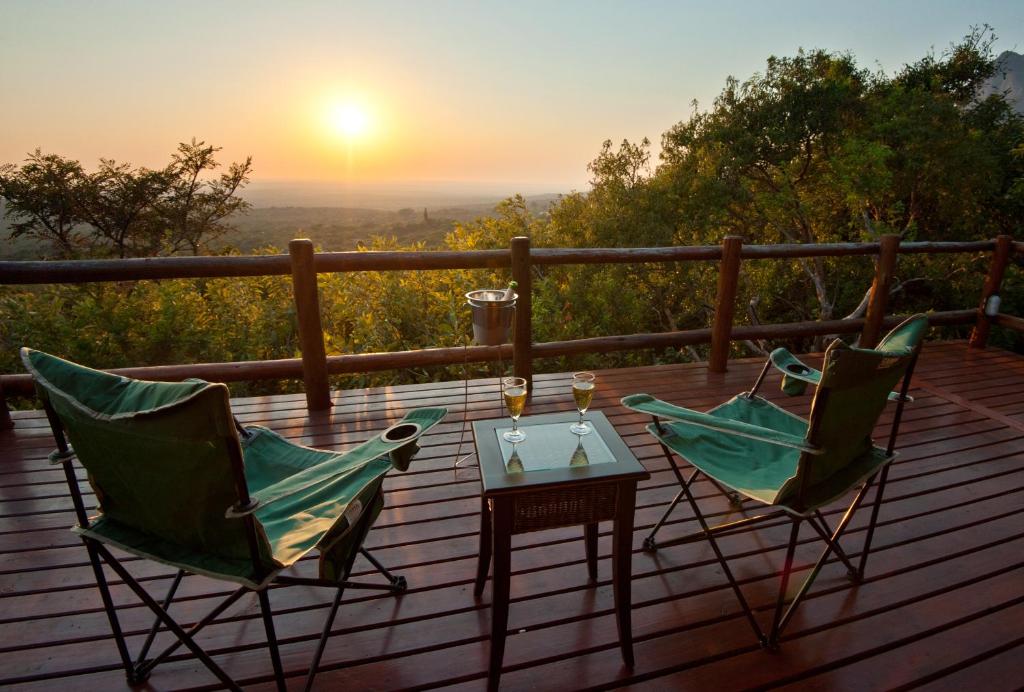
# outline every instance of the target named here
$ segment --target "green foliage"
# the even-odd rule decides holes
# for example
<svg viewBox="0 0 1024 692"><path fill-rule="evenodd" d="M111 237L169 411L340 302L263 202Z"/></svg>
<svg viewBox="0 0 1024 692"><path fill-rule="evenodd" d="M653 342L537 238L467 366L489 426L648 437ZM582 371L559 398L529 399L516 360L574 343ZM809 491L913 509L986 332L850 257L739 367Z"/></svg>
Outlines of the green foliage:
<svg viewBox="0 0 1024 692"><path fill-rule="evenodd" d="M1010 191L1021 177L1010 153L1024 138L1023 122L999 96L972 103L973 94L993 70L990 34L977 30L940 57L928 56L892 77L859 69L851 56L812 51L789 58L770 58L765 72L741 84L731 79L709 112L697 114L664 134L663 163L649 183L668 186L679 203L673 218L682 242L711 243L732 232L753 243L855 241L873 240L883 233L899 233L906 239L943 240L985 238L1000 232L1020 232L1019 202ZM848 286L865 286L866 272L838 274L846 270L826 261L807 261L800 264L807 280L799 294L816 296L816 304L795 311L794 317L831 319L855 308L863 291L848 291ZM776 274L748 278L755 297L765 301L791 283Z"/></svg>
<svg viewBox="0 0 1024 692"><path fill-rule="evenodd" d="M248 207L236 194L247 183L252 159L230 165L228 171L209 181L205 176L219 165L213 156L218 149L194 140L180 144L169 165L159 171L133 167L103 158L95 172L87 173L78 162L36 150L22 166L0 165L0 198L4 199L6 216L12 220L11 238L27 237L48 243L60 258L105 257L142 257L190 252L197 255L227 230L226 219Z"/></svg>

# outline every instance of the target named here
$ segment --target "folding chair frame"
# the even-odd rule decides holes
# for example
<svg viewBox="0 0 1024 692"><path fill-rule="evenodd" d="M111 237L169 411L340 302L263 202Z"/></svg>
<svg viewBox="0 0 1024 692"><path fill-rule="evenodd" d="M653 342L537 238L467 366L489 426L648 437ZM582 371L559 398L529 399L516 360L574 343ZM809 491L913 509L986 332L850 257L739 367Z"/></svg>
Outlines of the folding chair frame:
<svg viewBox="0 0 1024 692"><path fill-rule="evenodd" d="M157 602L126 569L101 541L88 536L82 536L129 685L137 685L145 681L155 667L184 644L229 690L242 689L195 641L194 636L248 592L257 592L277 689L283 691L287 689L268 594L271 585L300 585L333 588L336 592L322 631L305 683L305 691L311 689L345 589L385 590L397 594L407 590L406 578L393 575L361 545L372 525L368 511L351 530L358 532L357 548L344 566L343 577L340 581L276 574L260 589L242 585L186 631L167 612L186 570L177 572L162 602ZM155 619L135 661L131 657L117 614L103 567L105 562L155 615ZM44 408L58 448L50 457L62 465L79 526L88 529L90 524L72 462L75 455L68 445L61 422L48 400L44 396ZM241 453L237 446L229 445L232 465L239 501L235 509L242 510L251 506ZM386 585L355 582L348 580L358 551L388 580ZM260 564L255 521L250 512L240 518L245 523L251 557L255 565ZM164 627L178 638L153 658L146 658L156 637Z"/></svg>
<svg viewBox="0 0 1024 692"><path fill-rule="evenodd" d="M819 509L801 512L785 507L763 514L710 527L699 508L691 488L692 482L702 474L696 467L685 479L670 448L661 442L662 449L681 488L663 516L642 543L645 551L654 552L660 548L707 539L759 643L767 649L777 649L780 635L807 594L814 580L833 552L846 567L848 576L855 584L863 581L890 465L893 458L901 419L915 365L920 351L919 346L915 351L903 378L886 450L887 460L880 470L865 480L835 529L831 530ZM715 536L782 516L788 516L792 524L770 629L766 635L758 623L753 611L743 594L716 540ZM792 599L786 607L786 593L793 570L793 561L801 525L805 520L827 545ZM838 542L877 478L878 482L862 551L856 568ZM654 537L682 498L686 498L700 526L700 531L660 543ZM718 490L727 496L733 506L739 506L738 494L724 487L712 478L704 474ZM747 397L756 394L771 366L770 358ZM802 508L806 488L800 486L796 506ZM651 416L660 434L666 431L657 416ZM823 388L818 391L818 397L828 396L828 390Z"/></svg>

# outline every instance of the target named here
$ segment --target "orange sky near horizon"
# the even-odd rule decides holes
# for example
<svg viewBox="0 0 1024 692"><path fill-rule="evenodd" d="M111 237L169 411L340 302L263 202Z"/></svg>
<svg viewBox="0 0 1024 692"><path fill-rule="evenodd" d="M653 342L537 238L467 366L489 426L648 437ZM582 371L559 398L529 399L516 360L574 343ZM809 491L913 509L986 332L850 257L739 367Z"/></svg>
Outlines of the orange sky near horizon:
<svg viewBox="0 0 1024 692"><path fill-rule="evenodd" d="M853 51L863 67L893 69L961 38L972 24L992 23L1001 37L996 50L1019 48L1024 36L1024 11L1019 4L982 0L966 8L951 0L933 3L925 14L913 3L864 2L856 12L802 0L777 10L752 1L710 6L674 2L596 3L399 2L164 2L101 0L89 3L9 0L0 4L0 163L16 163L37 147L94 165L101 156L151 167L165 165L178 143L194 137L223 148L222 164L254 156L254 180L379 182L398 181L504 181L552 186L554 192L586 187L588 165L605 139L658 140L666 129L689 116L693 98L708 108L730 74L744 79L762 69L768 55L791 55L801 46ZM366 131L354 137L340 134L332 116L343 104L354 104L366 112Z"/></svg>

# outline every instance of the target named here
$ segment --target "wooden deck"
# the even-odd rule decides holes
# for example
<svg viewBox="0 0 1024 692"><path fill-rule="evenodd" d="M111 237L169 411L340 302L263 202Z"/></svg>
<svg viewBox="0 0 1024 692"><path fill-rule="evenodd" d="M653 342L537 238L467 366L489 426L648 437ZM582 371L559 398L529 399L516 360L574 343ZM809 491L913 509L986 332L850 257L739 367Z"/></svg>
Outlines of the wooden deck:
<svg viewBox="0 0 1024 692"><path fill-rule="evenodd" d="M599 372L596 402L652 474L637 495L633 598L637 668L624 670L617 650L610 581L610 528L602 524L599 584L587 585L582 530L557 530L514 537L511 619L502 688L540 690L628 687L647 689L789 687L868 689L904 687L1014 689L1024 681L1024 358L998 350L972 352L962 343L927 344L907 410L865 584L851 586L840 564L827 565L775 654L759 651L707 544L689 544L649 555L638 550L642 539L677 490L666 461L642 429L643 418L618 406L619 397L641 390L690 407L709 407L751 385L761 361L734 361L725 375L710 375L702 364ZM484 688L489 632L489 587L479 602L471 595L477 547L479 488L475 469L453 471L464 407L462 382L344 392L328 417L308 417L301 395L240 399L235 410L245 422L265 424L306 444L341 450L384 428L410 406L447 405L452 413L427 439L410 473L392 473L387 480L387 506L366 543L383 562L408 578L410 590L400 597L352 591L341 608L317 684L321 689ZM21 412L14 431L0 432L0 684L26 689L122 689L126 686L83 547L67 529L73 517L61 472L45 462L53 443L40 412ZM255 599L247 597L199 638L226 670L249 687L269 690L270 666ZM782 524L721 539L748 597L766 622L789 529ZM292 587L271 591L285 667L299 686L327 608L328 592ZM156 689L214 687L215 680L196 660L184 655L156 670L148 685ZM221 583L193 575L181 587L185 599L172 610L186 621L204 613L227 588ZM527 414L573 409L566 375L538 375ZM151 618L122 585L113 588L131 644L138 647ZM470 383L469 419L501 415L494 380ZM158 594L167 587L171 569L135 559L128 564ZM694 529L691 513L681 506L663 531L666 537ZM808 397L783 398L773 378L765 392L796 412L807 413ZM697 484L697 496L723 516L729 509L705 482ZM806 537L795 558L804 570L820 546ZM857 555L866 515L863 511L844 544ZM464 452L473 449L468 424ZM888 432L884 417L876 436Z"/></svg>

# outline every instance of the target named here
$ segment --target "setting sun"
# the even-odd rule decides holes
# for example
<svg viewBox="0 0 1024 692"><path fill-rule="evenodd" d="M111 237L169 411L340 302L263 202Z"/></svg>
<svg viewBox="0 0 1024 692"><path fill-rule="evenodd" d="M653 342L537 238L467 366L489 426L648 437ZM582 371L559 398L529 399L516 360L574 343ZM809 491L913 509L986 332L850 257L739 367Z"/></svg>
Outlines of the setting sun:
<svg viewBox="0 0 1024 692"><path fill-rule="evenodd" d="M369 127L369 118L366 110L361 106L351 103L343 103L334 106L330 114L330 122L335 132L348 138L355 138L364 134Z"/></svg>

